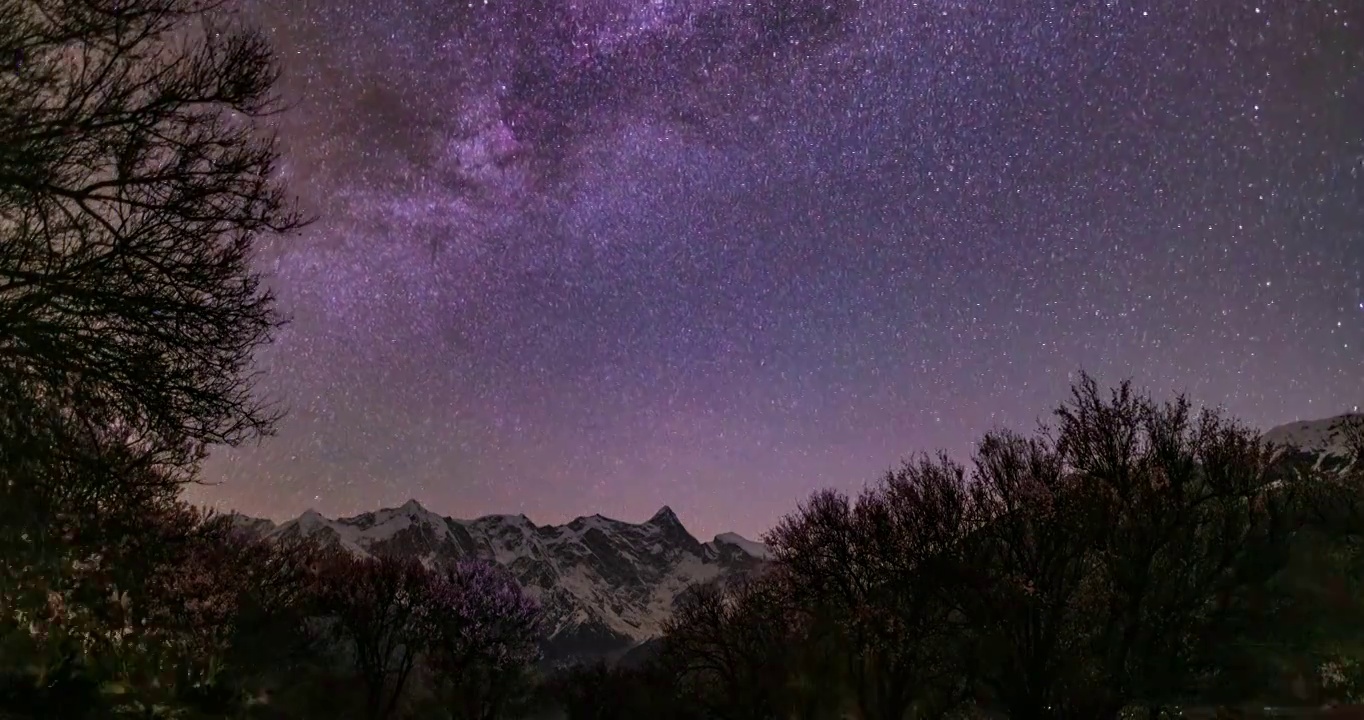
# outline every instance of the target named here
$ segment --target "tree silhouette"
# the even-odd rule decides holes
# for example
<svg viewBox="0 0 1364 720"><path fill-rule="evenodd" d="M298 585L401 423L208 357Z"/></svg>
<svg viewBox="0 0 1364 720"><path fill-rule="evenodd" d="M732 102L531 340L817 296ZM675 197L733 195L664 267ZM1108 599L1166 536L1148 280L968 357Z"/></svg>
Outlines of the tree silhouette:
<svg viewBox="0 0 1364 720"><path fill-rule="evenodd" d="M724 720L773 720L786 717L793 675L790 652L797 643L799 625L783 581L773 575L739 579L725 586L713 582L692 587L683 596L665 626L660 661L676 677L683 691L707 710L709 715Z"/></svg>
<svg viewBox="0 0 1364 720"><path fill-rule="evenodd" d="M967 533L968 496L961 469L944 458L922 457L889 474L854 500L833 490L817 493L795 513L782 520L766 538L782 568L790 575L794 603L810 612L834 614L841 636L832 645L840 656L855 701L863 717L896 720L914 708L920 717L938 717L965 700L971 673L959 644L963 636L951 600L954 560Z"/></svg>
<svg viewBox="0 0 1364 720"><path fill-rule="evenodd" d="M280 321L250 262L259 237L301 229L304 219L284 200L275 143L261 123L277 106L270 92L277 75L263 35L237 26L210 0L0 0L0 439L0 554L3 558L0 623L6 637L35 646L39 679L49 670L93 672L136 643L121 636L120 613L150 611L147 597L135 598L127 608L108 599L114 581L122 592L148 588L201 523L174 501L178 486L189 480L208 443L236 443L269 430L275 415L253 396L248 361ZM154 644L159 652L186 635L164 631ZM158 627L149 624L140 637L153 637Z"/></svg>
<svg viewBox="0 0 1364 720"><path fill-rule="evenodd" d="M185 524L173 522L180 510L175 500L180 479L146 460L145 456L102 425L80 421L50 404L14 395L0 401L0 557L0 651L10 687L38 689L0 702L11 708L10 700L51 713L78 718L62 706L72 695L70 682L97 684L110 677L113 669L98 667L121 647L127 617L118 598L145 585L149 571L175 550L161 540L173 540Z"/></svg>
<svg viewBox="0 0 1364 720"><path fill-rule="evenodd" d="M0 396L32 396L72 413L88 413L157 460L184 466L204 443L234 443L270 430L275 415L253 395L248 361L281 321L250 262L261 236L298 230L306 221L285 201L275 140L265 132L261 121L278 107L271 93L278 73L263 35L232 24L216 0L0 0L0 101Z"/></svg>
<svg viewBox="0 0 1364 720"><path fill-rule="evenodd" d="M1288 568L1293 539L1309 515L1298 511L1318 487L1313 477L1288 483L1259 435L1212 411L1194 412L1185 397L1161 404L1123 384L1106 394L1086 375L1056 413L1057 427L1028 438L1008 433L992 434L981 444L973 473L974 557L963 565L960 610L982 639L984 677L1013 717L1112 717L1134 701L1155 709L1196 696L1206 678L1218 672L1219 647L1234 640L1245 610L1239 603Z"/></svg>
<svg viewBox="0 0 1364 720"><path fill-rule="evenodd" d="M337 555L332 566L320 578L318 610L331 625L334 638L345 646L365 692L365 719L383 720L394 715L418 659L427 644L426 605L431 574L417 561L385 557L358 559Z"/></svg>
<svg viewBox="0 0 1364 720"><path fill-rule="evenodd" d="M1085 498L1073 491L1058 455L1046 440L1002 432L988 435L978 448L970 483L972 532L958 563L955 605L970 631L981 681L991 692L991 700L1007 708L1011 717L1040 717L1064 714L1067 708L1086 701L1083 696L1091 688L1075 680L1074 674L1087 668L1079 652L1087 628L1079 609L1095 601L1086 550L1092 543L1094 515L1083 512Z"/></svg>
<svg viewBox="0 0 1364 720"><path fill-rule="evenodd" d="M426 616L427 624L426 661L443 687L444 697L454 715L469 720L492 720L501 717L526 680L526 672L539 657L540 607L524 593L511 575L498 566L480 560L463 560L452 567L434 573L427 594Z"/></svg>

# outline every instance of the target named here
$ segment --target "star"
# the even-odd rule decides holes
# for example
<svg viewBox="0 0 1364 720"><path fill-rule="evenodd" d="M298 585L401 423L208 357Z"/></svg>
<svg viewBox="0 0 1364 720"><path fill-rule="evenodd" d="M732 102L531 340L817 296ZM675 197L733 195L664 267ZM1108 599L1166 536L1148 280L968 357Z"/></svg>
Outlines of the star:
<svg viewBox="0 0 1364 720"><path fill-rule="evenodd" d="M595 513L640 521L668 504L694 533L760 534L817 488L857 489L908 453L941 448L962 457L982 433L1000 425L1026 431L1064 397L1071 374L1083 368L1109 383L1128 377L1161 396L1181 391L1261 427L1341 412L1359 402L1364 323L1342 322L1341 308L1357 307L1364 264L1360 55L1358 2L1024 3L873 0L619 0L449 3L432 0L304 0L294 3L243 2L241 16L266 30L279 54L287 112L277 119L291 188L320 219L302 238L265 245L259 259L291 323L257 359L264 392L289 410L276 435L246 448L213 450L193 498L279 520L311 507L331 516L417 500L454 517L521 511L542 524Z"/></svg>

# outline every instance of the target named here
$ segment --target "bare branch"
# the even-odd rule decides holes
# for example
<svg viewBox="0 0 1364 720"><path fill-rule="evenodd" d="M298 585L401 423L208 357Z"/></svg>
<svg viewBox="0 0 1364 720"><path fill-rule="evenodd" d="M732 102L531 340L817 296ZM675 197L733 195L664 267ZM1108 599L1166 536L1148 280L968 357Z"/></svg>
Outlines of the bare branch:
<svg viewBox="0 0 1364 720"><path fill-rule="evenodd" d="M270 431L277 415L255 396L249 367L253 353L283 322L251 261L260 235L296 232L308 222L288 201L277 179L278 145L259 122L278 106L272 90L279 73L263 35L235 24L212 0L0 0L0 56L14 62L0 70L0 371L9 383L40 395L66 397L74 406L97 405L105 417L139 429L144 436L187 440L197 444L236 443Z"/></svg>

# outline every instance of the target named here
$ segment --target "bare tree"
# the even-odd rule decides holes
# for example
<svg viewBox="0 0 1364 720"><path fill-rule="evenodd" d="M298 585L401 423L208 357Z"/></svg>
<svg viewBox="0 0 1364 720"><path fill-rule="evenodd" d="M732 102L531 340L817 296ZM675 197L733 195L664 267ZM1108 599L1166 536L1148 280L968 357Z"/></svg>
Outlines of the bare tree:
<svg viewBox="0 0 1364 720"><path fill-rule="evenodd" d="M1262 587L1287 566L1293 537L1302 525L1298 499L1314 492L1313 478L1284 484L1273 462L1272 450L1254 431L1211 410L1195 412L1184 396L1162 403L1135 393L1126 382L1104 397L1093 380L1087 377L1074 390L1070 402L1058 409L1058 448L1069 470L1086 489L1100 533L1095 570L1106 596L1092 633L1092 654L1115 700L1140 700L1154 705L1186 696L1196 688L1188 681L1212 670L1201 666L1208 643L1225 640L1232 598L1246 589Z"/></svg>
<svg viewBox="0 0 1364 720"><path fill-rule="evenodd" d="M1295 511L1316 487L1310 478L1285 484L1269 449L1254 432L1209 411L1194 413L1185 397L1161 404L1123 384L1106 394L1086 375L1055 414L1059 426L1030 439L1008 433L988 436L979 451L974 478L975 515L979 518L977 571L960 604L989 654L984 676L1012 716L1109 718L1134 701L1155 709L1189 697L1215 668L1216 645L1229 641L1243 613L1237 602L1287 568L1294 535L1305 515Z"/></svg>
<svg viewBox="0 0 1364 720"><path fill-rule="evenodd" d="M835 644L844 659L844 670L862 717L898 720L912 710L920 717L941 717L965 699L971 673L960 646L960 620L950 599L960 547L966 536L969 504L963 468L940 456L907 463L853 500L831 490L817 494L793 515L783 520L766 538L780 564L792 577L791 585L798 606L836 614L842 637Z"/></svg>
<svg viewBox="0 0 1364 720"><path fill-rule="evenodd" d="M1044 439L1029 439L1007 431L987 435L978 447L970 484L970 536L954 564L952 602L967 624L980 680L991 692L992 700L1007 709L1011 717L1042 717L1081 699L1071 691L1083 689L1073 675L1085 666L1077 651L1086 627L1075 609L1084 606L1087 590L1087 537L1094 529L1084 524L1088 517L1077 511L1081 498L1068 491L1065 473L1053 446Z"/></svg>
<svg viewBox="0 0 1364 720"><path fill-rule="evenodd" d="M1364 690L1364 666L1357 659L1364 644L1364 629L1359 622L1364 588L1364 436L1364 415L1350 414L1330 421L1324 444L1316 447L1274 446L1272 450L1277 471L1296 492L1294 512L1301 514L1297 524L1304 526L1293 538L1289 566L1262 589L1239 593L1232 603L1240 614L1232 641L1223 645L1222 664L1209 691L1232 702L1269 691L1300 701L1347 700ZM1280 679L1287 677L1294 681L1285 685Z"/></svg>
<svg viewBox="0 0 1364 720"><path fill-rule="evenodd" d="M234 443L270 430L275 416L252 392L251 355L282 321L251 262L256 243L263 235L296 231L306 222L288 203L281 185L276 143L261 122L278 107L272 92L278 73L264 36L234 24L216 0L0 0L0 384L0 393L30 395L68 409L91 413L161 460L183 465L202 444Z"/></svg>
<svg viewBox="0 0 1364 720"><path fill-rule="evenodd" d="M384 557L360 559L338 556L333 567L321 576L317 595L318 611L330 623L335 639L346 645L366 697L364 717L368 720L383 720L393 716L402 700L409 679L428 640L426 615L432 576L418 561Z"/></svg>
<svg viewBox="0 0 1364 720"><path fill-rule="evenodd" d="M677 678L685 693L705 707L709 715L724 720L774 720L787 717L793 676L790 652L798 640L799 620L787 599L786 585L780 578L768 575L741 579L723 586L714 582L693 587L684 595L664 629L661 661Z"/></svg>

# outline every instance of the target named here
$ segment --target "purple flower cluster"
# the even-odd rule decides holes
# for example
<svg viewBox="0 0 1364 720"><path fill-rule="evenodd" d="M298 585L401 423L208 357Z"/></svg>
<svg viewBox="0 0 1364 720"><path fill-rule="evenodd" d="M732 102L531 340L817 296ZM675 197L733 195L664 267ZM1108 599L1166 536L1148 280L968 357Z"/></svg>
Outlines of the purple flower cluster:
<svg viewBox="0 0 1364 720"><path fill-rule="evenodd" d="M424 618L430 633L432 662L452 670L461 670L473 663L484 663L498 668L526 665L538 659L538 641L541 617L539 604L524 593L509 574L497 565L477 560L466 560L431 576Z"/></svg>

